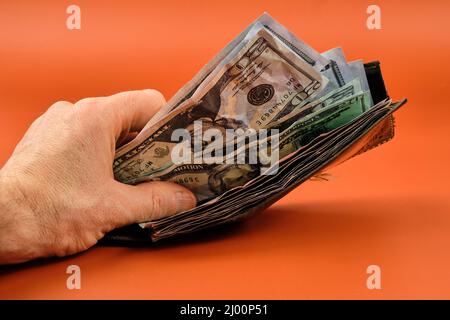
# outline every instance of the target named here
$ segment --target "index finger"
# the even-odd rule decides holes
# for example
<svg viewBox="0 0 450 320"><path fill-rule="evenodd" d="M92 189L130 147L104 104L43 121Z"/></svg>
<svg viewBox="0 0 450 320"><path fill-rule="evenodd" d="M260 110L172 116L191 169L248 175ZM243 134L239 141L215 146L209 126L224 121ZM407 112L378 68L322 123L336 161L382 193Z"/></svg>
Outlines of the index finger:
<svg viewBox="0 0 450 320"><path fill-rule="evenodd" d="M105 102L108 106L107 110L118 117L115 128L116 137L117 139L122 132L131 132L140 131L160 108L166 103L164 96L159 91L151 89L147 89L143 90L131 91L118 93L105 98Z"/></svg>
<svg viewBox="0 0 450 320"><path fill-rule="evenodd" d="M122 92L106 97L92 98L82 99L74 105L86 105L90 108L101 108L102 115L109 121L115 136L116 142L122 135L126 135L130 132L137 132L141 130L158 110L166 103L164 96L159 91L151 89L138 90Z"/></svg>

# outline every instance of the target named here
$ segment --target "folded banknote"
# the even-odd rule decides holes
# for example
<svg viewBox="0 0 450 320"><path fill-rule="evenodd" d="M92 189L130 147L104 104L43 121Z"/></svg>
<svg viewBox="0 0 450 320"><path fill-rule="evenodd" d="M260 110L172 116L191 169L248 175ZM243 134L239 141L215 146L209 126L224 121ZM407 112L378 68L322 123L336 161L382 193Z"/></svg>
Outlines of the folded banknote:
<svg viewBox="0 0 450 320"><path fill-rule="evenodd" d="M184 185L194 193L198 201L197 208L168 217L116 230L106 235L104 242L121 242L154 241L203 229L244 218L269 206L301 183L352 157L375 147L391 139L394 133L393 113L407 101L392 102L388 96L381 73L379 61L364 64L361 60L347 62L342 48L337 47L321 54L299 39L267 14L263 14L220 52L187 83L172 98L147 124L134 140L116 150L113 171L116 179L124 183L135 184L147 181L170 181Z"/></svg>

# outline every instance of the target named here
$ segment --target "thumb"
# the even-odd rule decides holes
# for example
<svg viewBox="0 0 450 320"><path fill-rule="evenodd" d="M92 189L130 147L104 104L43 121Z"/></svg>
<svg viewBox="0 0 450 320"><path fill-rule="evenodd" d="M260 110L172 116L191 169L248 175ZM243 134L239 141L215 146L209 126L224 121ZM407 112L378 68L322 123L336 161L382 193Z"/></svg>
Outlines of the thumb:
<svg viewBox="0 0 450 320"><path fill-rule="evenodd" d="M165 217L191 209L196 206L196 199L193 193L184 187L175 183L158 181L146 182L136 185L127 185L114 181L117 192L116 200L118 200L120 208L118 211L118 216L114 217L113 225L118 227L128 225L133 223L137 223L154 220Z"/></svg>

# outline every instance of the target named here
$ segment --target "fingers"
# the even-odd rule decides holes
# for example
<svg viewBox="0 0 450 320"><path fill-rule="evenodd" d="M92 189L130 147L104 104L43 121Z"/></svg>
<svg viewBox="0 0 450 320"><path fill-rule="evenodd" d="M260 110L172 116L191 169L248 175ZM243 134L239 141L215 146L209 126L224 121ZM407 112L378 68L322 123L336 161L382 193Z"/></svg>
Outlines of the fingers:
<svg viewBox="0 0 450 320"><path fill-rule="evenodd" d="M108 97L82 99L74 105L87 108L93 111L102 113L102 120L109 121L116 141L122 136L127 136L129 132L140 131L151 118L165 103L165 99L161 93L152 89L147 89L117 93Z"/></svg>
<svg viewBox="0 0 450 320"><path fill-rule="evenodd" d="M117 124L117 130L120 134L126 128L129 132L136 131L140 131L151 118L166 102L162 94L158 91L150 89L145 90L131 91L119 93L106 98L105 102L108 106L108 109L111 113L119 115L119 121Z"/></svg>
<svg viewBox="0 0 450 320"><path fill-rule="evenodd" d="M174 183L157 181L142 183L138 185L128 185L117 182L114 183L115 194L117 195L116 199L121 204L117 214L114 218L115 220L112 224L117 227L147 221L154 220L165 217L191 209L196 206L196 199L192 192L180 185Z"/></svg>

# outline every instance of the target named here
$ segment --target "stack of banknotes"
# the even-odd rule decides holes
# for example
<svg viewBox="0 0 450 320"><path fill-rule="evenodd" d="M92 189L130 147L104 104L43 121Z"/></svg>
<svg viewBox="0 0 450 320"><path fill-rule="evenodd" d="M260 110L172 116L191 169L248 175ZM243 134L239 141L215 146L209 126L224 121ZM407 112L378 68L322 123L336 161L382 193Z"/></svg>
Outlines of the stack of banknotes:
<svg viewBox="0 0 450 320"><path fill-rule="evenodd" d="M361 153L389 140L393 135L393 118L391 114L407 100L394 103L387 97L378 62L365 64L360 60L348 62L341 48L335 48L320 54L291 33L267 14L263 14L229 44L194 76L148 123L135 139L117 150L113 168L115 179L129 185L147 181L170 181L184 185L196 195L199 204L194 209L154 221L142 222L139 228L145 229L152 241L198 230L243 218L268 206L304 181L357 154ZM119 231L110 237L128 237Z"/></svg>

